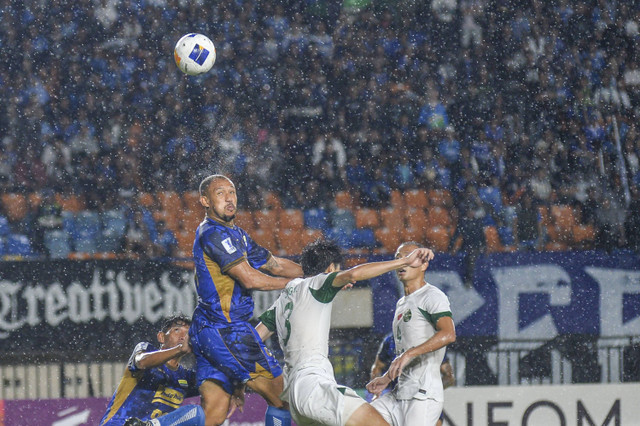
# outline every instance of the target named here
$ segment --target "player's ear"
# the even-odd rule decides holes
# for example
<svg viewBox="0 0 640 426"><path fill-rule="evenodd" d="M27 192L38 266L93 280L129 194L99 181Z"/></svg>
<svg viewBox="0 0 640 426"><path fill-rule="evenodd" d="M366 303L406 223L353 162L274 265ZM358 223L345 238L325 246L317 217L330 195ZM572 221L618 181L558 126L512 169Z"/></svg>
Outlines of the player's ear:
<svg viewBox="0 0 640 426"><path fill-rule="evenodd" d="M165 333L164 333L161 331L157 333L157 339L160 344L164 344L165 340Z"/></svg>
<svg viewBox="0 0 640 426"><path fill-rule="evenodd" d="M201 196L200 197L200 202L203 207L208 208L210 207L209 202L209 198L203 195Z"/></svg>

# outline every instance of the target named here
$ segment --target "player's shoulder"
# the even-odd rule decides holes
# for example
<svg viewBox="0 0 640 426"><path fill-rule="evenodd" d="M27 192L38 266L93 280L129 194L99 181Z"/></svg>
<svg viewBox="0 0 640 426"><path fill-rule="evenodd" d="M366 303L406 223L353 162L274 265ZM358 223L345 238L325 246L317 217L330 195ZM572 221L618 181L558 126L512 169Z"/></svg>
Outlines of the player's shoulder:
<svg viewBox="0 0 640 426"><path fill-rule="evenodd" d="M441 289L434 285L430 284L427 282L418 292L423 291L420 294L424 295L424 297L436 295L438 296L447 297L447 296Z"/></svg>
<svg viewBox="0 0 640 426"><path fill-rule="evenodd" d="M137 343L133 351L134 355L135 354L143 352L152 352L158 350L156 346L149 342L144 341Z"/></svg>

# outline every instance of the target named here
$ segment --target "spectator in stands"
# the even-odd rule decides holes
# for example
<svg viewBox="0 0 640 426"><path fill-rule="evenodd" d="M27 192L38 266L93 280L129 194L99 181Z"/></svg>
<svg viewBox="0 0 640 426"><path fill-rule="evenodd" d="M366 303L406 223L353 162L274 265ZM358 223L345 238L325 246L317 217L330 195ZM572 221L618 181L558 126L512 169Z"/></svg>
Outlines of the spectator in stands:
<svg viewBox="0 0 640 426"><path fill-rule="evenodd" d="M544 232L543 233L542 225L537 208L534 204L532 195L529 190L525 190L522 195L516 208L516 216L514 222L514 234L516 247L521 250L538 250L542 249L542 245Z"/></svg>
<svg viewBox="0 0 640 426"><path fill-rule="evenodd" d="M63 220L62 219L62 207L57 201L52 190L45 190L42 195L42 199L34 217L33 223L32 234L33 247L36 252L49 255L48 251L45 245L45 236L47 232L62 229Z"/></svg>
<svg viewBox="0 0 640 426"><path fill-rule="evenodd" d="M156 224L156 238L154 242L154 257L175 257L178 242L176 237L172 230L167 228L164 220L159 220Z"/></svg>
<svg viewBox="0 0 640 426"><path fill-rule="evenodd" d="M152 235L144 218L143 213L139 208L133 211L133 216L128 220L124 235L124 242L123 247L124 253L127 257L138 258L145 258L154 257L155 252Z"/></svg>
<svg viewBox="0 0 640 426"><path fill-rule="evenodd" d="M451 239L449 251L453 253L457 244L460 244L460 250L464 256L464 274L463 279L466 286L473 287L473 277L476 261L479 255L482 254L486 247L486 241L484 233L484 221L486 212L482 202L478 196L476 189L468 183L464 200L458 208L461 214L456 230Z"/></svg>

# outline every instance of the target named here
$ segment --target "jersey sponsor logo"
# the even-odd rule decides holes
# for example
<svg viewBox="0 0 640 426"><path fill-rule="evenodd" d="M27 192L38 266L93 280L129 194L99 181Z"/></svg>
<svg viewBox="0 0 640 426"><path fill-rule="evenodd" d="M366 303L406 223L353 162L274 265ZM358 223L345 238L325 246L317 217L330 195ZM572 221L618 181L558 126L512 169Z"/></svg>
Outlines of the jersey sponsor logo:
<svg viewBox="0 0 640 426"><path fill-rule="evenodd" d="M412 313L411 310L408 310L402 315L404 323L405 322L409 322L410 321L412 317Z"/></svg>
<svg viewBox="0 0 640 426"><path fill-rule="evenodd" d="M178 408L184 399L184 395L180 391L167 387L160 385L157 390L151 403L161 403L170 406L174 408Z"/></svg>
<svg viewBox="0 0 640 426"><path fill-rule="evenodd" d="M228 238L222 241L222 245L223 245L228 254L232 254L232 253L236 252L236 247L232 244L231 239L232 238Z"/></svg>

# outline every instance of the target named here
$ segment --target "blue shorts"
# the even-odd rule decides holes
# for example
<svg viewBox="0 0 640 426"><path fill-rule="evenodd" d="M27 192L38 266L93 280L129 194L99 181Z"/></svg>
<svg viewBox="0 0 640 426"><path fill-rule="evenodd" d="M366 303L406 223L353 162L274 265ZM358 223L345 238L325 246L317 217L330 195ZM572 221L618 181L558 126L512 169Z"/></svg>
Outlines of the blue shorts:
<svg viewBox="0 0 640 426"><path fill-rule="evenodd" d="M282 371L277 361L269 349L263 343L254 327L248 322L238 322L223 324L209 324L205 318L195 315L189 332L190 340L196 360L196 379L198 388L206 380L211 379L219 382L227 393L232 394L236 386L247 381L260 376L272 379L281 375Z"/></svg>

